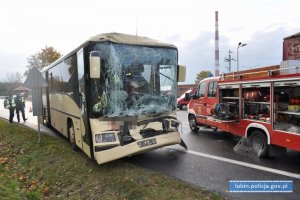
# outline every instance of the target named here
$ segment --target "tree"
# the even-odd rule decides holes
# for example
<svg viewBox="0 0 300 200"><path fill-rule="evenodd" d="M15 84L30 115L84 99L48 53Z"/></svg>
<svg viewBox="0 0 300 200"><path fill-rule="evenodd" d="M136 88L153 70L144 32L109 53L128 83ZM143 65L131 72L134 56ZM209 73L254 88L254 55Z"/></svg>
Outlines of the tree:
<svg viewBox="0 0 300 200"><path fill-rule="evenodd" d="M30 70L31 69L35 67L39 69L40 70L42 70L44 67L49 65L62 56L61 53L52 47L47 47L47 46L43 49L41 49L41 51L29 56L27 59L28 64L28 69L25 73L27 76Z"/></svg>
<svg viewBox="0 0 300 200"><path fill-rule="evenodd" d="M203 79L211 76L212 75L211 71L201 71L197 74L196 79L195 81L198 82Z"/></svg>
<svg viewBox="0 0 300 200"><path fill-rule="evenodd" d="M7 83L8 84L7 87L8 87L7 89L9 93L12 93L14 89L22 85L22 79L23 75L19 72L15 72L13 73L7 73L6 77Z"/></svg>
<svg viewBox="0 0 300 200"><path fill-rule="evenodd" d="M5 96L9 93L7 91L8 89L8 83L6 82L0 82L0 96Z"/></svg>

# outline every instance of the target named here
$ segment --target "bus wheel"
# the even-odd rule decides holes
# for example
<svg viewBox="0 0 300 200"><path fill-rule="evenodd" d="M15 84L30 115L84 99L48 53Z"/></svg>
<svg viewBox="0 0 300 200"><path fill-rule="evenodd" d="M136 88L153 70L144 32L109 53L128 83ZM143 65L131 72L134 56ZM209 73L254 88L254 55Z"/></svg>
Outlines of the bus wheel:
<svg viewBox="0 0 300 200"><path fill-rule="evenodd" d="M190 128L193 132L197 132L199 129L197 126L197 124L196 119L194 115L190 115L192 116L189 116L189 124Z"/></svg>
<svg viewBox="0 0 300 200"><path fill-rule="evenodd" d="M267 142L267 138L265 134L262 131L258 130L254 130L251 135L250 137L251 143L252 148L256 156L262 158L260 157L265 157L269 154L268 153L269 146Z"/></svg>
<svg viewBox="0 0 300 200"><path fill-rule="evenodd" d="M71 123L68 130L69 130L69 140L71 144L72 148L74 151L78 150L78 149L75 142L75 132L73 124Z"/></svg>

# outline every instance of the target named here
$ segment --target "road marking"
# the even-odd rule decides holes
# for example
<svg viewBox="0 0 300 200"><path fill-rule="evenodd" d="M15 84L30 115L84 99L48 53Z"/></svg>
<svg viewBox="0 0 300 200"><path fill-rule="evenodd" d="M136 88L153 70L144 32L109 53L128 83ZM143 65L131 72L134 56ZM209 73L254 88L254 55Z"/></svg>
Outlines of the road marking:
<svg viewBox="0 0 300 200"><path fill-rule="evenodd" d="M262 166L244 162L230 159L212 155L207 154L198 152L197 151L189 150L178 149L172 148L172 149L183 152L199 156L213 159L218 160L225 162L242 166L246 167L260 170L269 172L286 176L298 179L300 179L300 174L293 173L281 170L274 169L267 167Z"/></svg>

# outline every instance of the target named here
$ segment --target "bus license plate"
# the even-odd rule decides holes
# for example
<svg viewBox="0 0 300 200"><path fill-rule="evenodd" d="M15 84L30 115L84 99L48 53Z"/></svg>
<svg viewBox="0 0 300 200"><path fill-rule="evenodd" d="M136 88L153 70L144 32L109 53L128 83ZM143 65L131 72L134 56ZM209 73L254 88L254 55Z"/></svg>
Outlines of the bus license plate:
<svg viewBox="0 0 300 200"><path fill-rule="evenodd" d="M140 148L152 145L156 144L156 139L150 139L148 140L140 141L137 143Z"/></svg>

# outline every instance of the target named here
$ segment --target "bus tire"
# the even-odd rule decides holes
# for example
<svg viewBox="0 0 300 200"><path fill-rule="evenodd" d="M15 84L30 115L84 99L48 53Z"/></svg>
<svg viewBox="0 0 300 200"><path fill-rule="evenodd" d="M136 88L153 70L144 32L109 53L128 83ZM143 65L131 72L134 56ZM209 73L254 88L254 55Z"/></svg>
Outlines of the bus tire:
<svg viewBox="0 0 300 200"><path fill-rule="evenodd" d="M260 158L265 157L268 155L269 146L267 142L267 137L262 131L258 130L253 130L250 137L251 143L251 145L252 149L256 156Z"/></svg>
<svg viewBox="0 0 300 200"><path fill-rule="evenodd" d="M199 129L199 127L197 127L197 123L196 119L194 115L190 115L188 119L190 128L193 132L197 132Z"/></svg>
<svg viewBox="0 0 300 200"><path fill-rule="evenodd" d="M74 128L73 123L70 123L68 129L69 140L71 144L72 148L72 150L77 151L78 149L77 145L76 147L75 136L75 132Z"/></svg>

